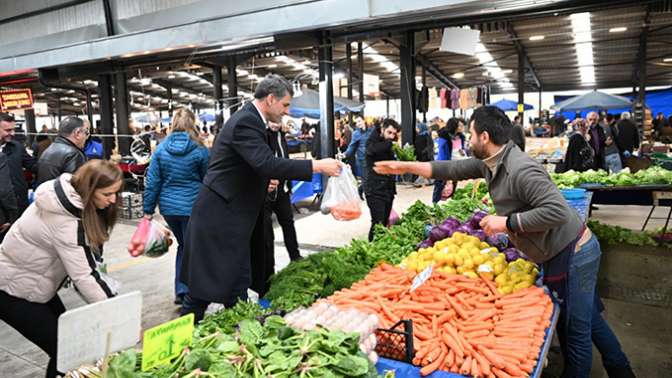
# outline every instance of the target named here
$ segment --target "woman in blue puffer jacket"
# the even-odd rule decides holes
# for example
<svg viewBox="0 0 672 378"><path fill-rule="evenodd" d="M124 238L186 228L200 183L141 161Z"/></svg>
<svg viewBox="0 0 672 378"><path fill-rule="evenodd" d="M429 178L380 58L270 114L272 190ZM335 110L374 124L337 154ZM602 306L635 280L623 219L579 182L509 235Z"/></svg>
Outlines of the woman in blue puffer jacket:
<svg viewBox="0 0 672 378"><path fill-rule="evenodd" d="M145 217L151 219L158 202L160 213L166 221L177 240L178 246L175 268L175 304L181 304L183 296L188 292L188 287L179 280L185 233L194 203L207 170L209 159L209 154L201 139L195 124L195 115L189 109L178 109L174 115L172 121L172 130L169 136L160 143L153 155L145 181L144 204Z"/></svg>

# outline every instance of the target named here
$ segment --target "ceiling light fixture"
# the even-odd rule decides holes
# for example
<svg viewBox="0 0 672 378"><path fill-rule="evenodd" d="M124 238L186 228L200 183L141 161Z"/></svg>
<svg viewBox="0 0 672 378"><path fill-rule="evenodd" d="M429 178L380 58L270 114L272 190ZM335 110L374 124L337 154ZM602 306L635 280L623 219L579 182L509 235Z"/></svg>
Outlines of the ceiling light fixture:
<svg viewBox="0 0 672 378"><path fill-rule="evenodd" d="M545 36L541 35L534 35L529 38L530 41L537 41L544 40Z"/></svg>
<svg viewBox="0 0 672 378"><path fill-rule="evenodd" d="M614 28L609 29L610 34L611 33L617 33L627 31L627 27L616 27Z"/></svg>
<svg viewBox="0 0 672 378"><path fill-rule="evenodd" d="M672 62L672 58L666 58L662 60L664 61L662 62Z"/></svg>
<svg viewBox="0 0 672 378"><path fill-rule="evenodd" d="M460 79L464 77L466 75L462 72L457 72L452 75L452 77L456 79Z"/></svg>
<svg viewBox="0 0 672 378"><path fill-rule="evenodd" d="M570 17L574 37L574 41L576 48L576 53L580 76L582 85L590 85L595 84L595 76L592 39L592 29L590 17L590 13L586 12L573 14Z"/></svg>
<svg viewBox="0 0 672 378"><path fill-rule="evenodd" d="M366 50L367 52L365 56L369 58L375 62L383 66L389 72L393 72L397 75L400 75L400 70L398 66L386 57L382 55L375 49L369 45L365 42L363 42L362 45L363 50Z"/></svg>

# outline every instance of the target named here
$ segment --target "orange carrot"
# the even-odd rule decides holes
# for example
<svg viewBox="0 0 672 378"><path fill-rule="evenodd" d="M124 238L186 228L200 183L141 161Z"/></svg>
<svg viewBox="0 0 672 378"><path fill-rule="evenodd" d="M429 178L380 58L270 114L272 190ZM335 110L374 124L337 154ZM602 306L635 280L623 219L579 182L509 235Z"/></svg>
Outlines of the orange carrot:
<svg viewBox="0 0 672 378"><path fill-rule="evenodd" d="M488 349L480 345L478 345L478 349L482 354L491 364L491 365L497 367L498 369L502 369L506 366L502 358L495 353Z"/></svg>
<svg viewBox="0 0 672 378"><path fill-rule="evenodd" d="M465 375L466 375L470 374L471 370L471 363L472 359L469 355L468 357L466 357L460 369L460 374Z"/></svg>

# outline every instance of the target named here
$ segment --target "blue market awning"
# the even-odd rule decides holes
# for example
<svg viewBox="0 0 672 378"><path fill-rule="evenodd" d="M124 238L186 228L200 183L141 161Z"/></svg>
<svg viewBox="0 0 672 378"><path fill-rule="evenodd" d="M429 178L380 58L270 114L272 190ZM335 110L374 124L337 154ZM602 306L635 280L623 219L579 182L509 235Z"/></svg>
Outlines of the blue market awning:
<svg viewBox="0 0 672 378"><path fill-rule="evenodd" d="M594 90L586 94L570 98L552 106L552 108L558 111L576 111L593 109L597 110L620 109L632 106L632 103L628 98L620 96L605 93Z"/></svg>
<svg viewBox="0 0 672 378"><path fill-rule="evenodd" d="M492 106L496 106L503 111L518 111L518 106L517 108L518 103L515 101L510 100L506 99L502 99L502 100L489 104ZM524 110L532 110L534 106L527 104L523 104L524 106Z"/></svg>
<svg viewBox="0 0 672 378"><path fill-rule="evenodd" d="M316 119L320 119L319 92L309 89L303 89L301 95L293 98L292 99L289 111L289 115L296 118L306 117ZM347 111L354 112L359 112L363 110L365 105L346 98L335 96L334 99L334 112L343 112Z"/></svg>

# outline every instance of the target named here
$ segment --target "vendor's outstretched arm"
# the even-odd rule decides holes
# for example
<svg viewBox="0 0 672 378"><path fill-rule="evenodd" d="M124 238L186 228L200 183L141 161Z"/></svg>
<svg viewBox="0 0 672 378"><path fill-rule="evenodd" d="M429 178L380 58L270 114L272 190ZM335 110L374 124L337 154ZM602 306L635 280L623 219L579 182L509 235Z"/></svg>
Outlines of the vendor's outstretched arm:
<svg viewBox="0 0 672 378"><path fill-rule="evenodd" d="M379 174L392 175L413 174L429 178L433 178L443 180L461 180L468 179L483 178L487 169L486 165L481 161L474 158L457 161L412 162L384 161L375 163L374 170Z"/></svg>
<svg viewBox="0 0 672 378"><path fill-rule="evenodd" d="M374 169L378 174L387 175L392 175L413 174L429 178L432 174L430 162L410 162L388 161L380 161L375 163Z"/></svg>

